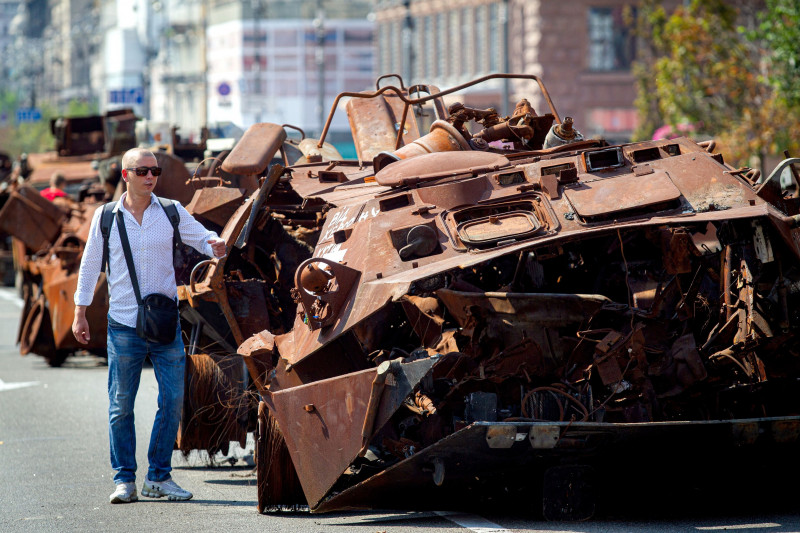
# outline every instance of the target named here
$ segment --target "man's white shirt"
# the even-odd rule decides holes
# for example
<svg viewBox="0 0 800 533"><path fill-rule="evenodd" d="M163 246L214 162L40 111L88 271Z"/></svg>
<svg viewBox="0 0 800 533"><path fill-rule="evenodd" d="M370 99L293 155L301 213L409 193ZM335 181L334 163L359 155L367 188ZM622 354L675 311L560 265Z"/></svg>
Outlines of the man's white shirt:
<svg viewBox="0 0 800 533"><path fill-rule="evenodd" d="M114 210L114 218L109 237L109 314L113 320L130 327L135 327L138 306L121 243L117 222L117 211L122 210L142 299L149 294L160 293L170 297L178 297L173 264L173 227L155 195L151 193L151 202L144 211L141 226L122 203L128 193L123 194ZM90 306L101 269L103 250L103 239L100 227L102 206L95 211L90 227L89 235L83 254L74 301L76 305ZM180 216L179 229L182 242L213 258L213 250L207 241L218 239L217 233L208 230L193 218L179 202L174 202Z"/></svg>

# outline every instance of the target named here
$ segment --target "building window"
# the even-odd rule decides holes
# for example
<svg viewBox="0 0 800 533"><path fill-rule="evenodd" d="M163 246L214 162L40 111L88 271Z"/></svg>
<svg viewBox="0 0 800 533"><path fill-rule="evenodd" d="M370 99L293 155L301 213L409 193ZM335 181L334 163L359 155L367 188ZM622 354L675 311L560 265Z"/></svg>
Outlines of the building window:
<svg viewBox="0 0 800 533"><path fill-rule="evenodd" d="M475 17L475 60L476 62L475 69L477 73L482 74L486 73L488 69L486 58L488 54L487 49L487 45L488 39L487 35L488 31L487 20L487 6L483 5L476 8Z"/></svg>
<svg viewBox="0 0 800 533"><path fill-rule="evenodd" d="M433 18L430 16L425 16L422 22L423 26L421 34L423 37L423 44L421 52L418 56L418 60L421 54L421 61L423 65L423 72L421 78L428 84L435 76L435 56L434 52L435 48L435 33L433 27Z"/></svg>
<svg viewBox="0 0 800 533"><path fill-rule="evenodd" d="M634 40L628 27L624 23L622 14L623 8L594 7L589 9L588 18L589 47L588 62L588 69L595 71L606 71L629 70L634 56Z"/></svg>
<svg viewBox="0 0 800 533"><path fill-rule="evenodd" d="M277 47L294 47L298 46L297 39L298 31L294 29L274 29L272 31L274 46Z"/></svg>
<svg viewBox="0 0 800 533"><path fill-rule="evenodd" d="M504 35L504 27L501 18L501 12L502 6L495 3L489 6L490 33L489 50L489 70L492 72L501 72L503 63L503 48L502 43Z"/></svg>
<svg viewBox="0 0 800 533"><path fill-rule="evenodd" d="M351 72L360 72L365 73L370 77L372 73L372 53L369 51L362 51L350 49L344 49L342 56L342 69Z"/></svg>
<svg viewBox="0 0 800 533"><path fill-rule="evenodd" d="M449 58L449 72L450 76L460 76L463 71L461 67L460 58L466 53L461 49L462 45L460 42L460 28L459 13L456 9L449 12L449 47L450 51Z"/></svg>
<svg viewBox="0 0 800 533"><path fill-rule="evenodd" d="M461 52L461 75L470 75L474 73L474 67L473 63L476 52L474 45L475 22L473 16L473 12L471 8L463 8L461 15L461 40L460 44Z"/></svg>
<svg viewBox="0 0 800 533"><path fill-rule="evenodd" d="M373 32L369 29L346 29L344 32L344 41L345 45L352 45L371 46L373 41Z"/></svg>
<svg viewBox="0 0 800 533"><path fill-rule="evenodd" d="M391 56L394 52L391 48L389 34L387 24L381 24L377 31L379 36L381 53L380 55L378 68L380 75L385 74L390 72L391 62Z"/></svg>
<svg viewBox="0 0 800 533"><path fill-rule="evenodd" d="M447 21L445 13L439 13L436 15L437 35L436 53L438 73L439 77L443 77L447 75Z"/></svg>
<svg viewBox="0 0 800 533"><path fill-rule="evenodd" d="M425 78L424 67L424 43L423 24L425 20L421 17L413 17L412 21L411 36L411 47L410 51L413 60L412 64L414 71L412 74L412 79L415 83L419 83Z"/></svg>
<svg viewBox="0 0 800 533"><path fill-rule="evenodd" d="M389 73L394 74L401 74L401 64L400 51L403 50L402 45L400 22L392 21L390 24L390 38L391 48L394 52L391 54L390 61Z"/></svg>

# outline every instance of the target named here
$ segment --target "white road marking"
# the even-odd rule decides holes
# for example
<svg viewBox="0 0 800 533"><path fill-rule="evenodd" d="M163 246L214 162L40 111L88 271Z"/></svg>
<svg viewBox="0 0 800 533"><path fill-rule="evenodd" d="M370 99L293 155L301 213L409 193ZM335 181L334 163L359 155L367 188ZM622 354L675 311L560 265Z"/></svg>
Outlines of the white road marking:
<svg viewBox="0 0 800 533"><path fill-rule="evenodd" d="M30 382L26 382L6 383L0 378L0 392L39 385L40 382L36 381Z"/></svg>
<svg viewBox="0 0 800 533"><path fill-rule="evenodd" d="M21 308L23 307L24 301L15 294L5 291L0 291L0 299L8 301Z"/></svg>
<svg viewBox="0 0 800 533"><path fill-rule="evenodd" d="M477 533L511 533L511 531L499 525L489 521L479 516L470 514L439 511L434 513L451 521L464 528Z"/></svg>
<svg viewBox="0 0 800 533"><path fill-rule="evenodd" d="M695 529L702 531L732 530L753 529L762 529L780 527L782 525L775 523L761 523L757 524L739 524L727 525L696 527Z"/></svg>

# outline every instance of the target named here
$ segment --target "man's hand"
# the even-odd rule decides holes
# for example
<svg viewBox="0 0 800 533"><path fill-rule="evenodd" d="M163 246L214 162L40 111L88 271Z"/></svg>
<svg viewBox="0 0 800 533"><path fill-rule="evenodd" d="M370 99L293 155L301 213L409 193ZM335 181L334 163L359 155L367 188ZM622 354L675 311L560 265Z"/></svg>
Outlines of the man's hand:
<svg viewBox="0 0 800 533"><path fill-rule="evenodd" d="M206 241L211 245L213 253L215 258L219 258L224 257L227 253L227 247L225 243L222 239L214 239Z"/></svg>
<svg viewBox="0 0 800 533"><path fill-rule="evenodd" d="M76 339L82 344L87 344L90 339L89 326L85 316L86 306L76 306L74 320L72 326L72 331Z"/></svg>

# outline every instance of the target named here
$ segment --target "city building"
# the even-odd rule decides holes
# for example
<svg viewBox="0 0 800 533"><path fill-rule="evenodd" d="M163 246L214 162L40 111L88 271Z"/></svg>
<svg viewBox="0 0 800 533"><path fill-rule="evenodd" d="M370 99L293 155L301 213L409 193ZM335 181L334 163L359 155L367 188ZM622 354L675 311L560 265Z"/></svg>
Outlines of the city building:
<svg viewBox="0 0 800 533"><path fill-rule="evenodd" d="M234 123L244 128L256 122L290 123L311 135L318 134L338 92L368 90L374 82L373 23L368 19L373 3L367 0L0 0L0 26L7 12L7 24L15 29L1 43L9 53L0 73L32 108L44 100L63 112L71 99L95 103L99 112L132 107L135 113L166 131L174 125L188 141L198 136L202 127L216 123ZM328 140L349 144L349 127L344 112L337 114Z"/></svg>
<svg viewBox="0 0 800 533"><path fill-rule="evenodd" d="M46 97L58 107L63 107L73 100L91 102L96 98L98 87L92 85L92 73L102 40L98 31L98 13L93 0L50 0L48 23L43 32L42 58L44 65Z"/></svg>
<svg viewBox="0 0 800 533"><path fill-rule="evenodd" d="M14 68L12 60L15 54L14 46L16 37L22 30L21 25L23 21L24 11L21 0L0 0L0 80L9 80ZM20 13L19 17L16 16Z"/></svg>
<svg viewBox="0 0 800 533"><path fill-rule="evenodd" d="M169 0L0 0L1 13L10 13L15 2L25 7L11 16L9 36L5 45L10 52L3 71L30 101L46 100L62 107L73 98L97 103L100 112L128 106L152 122L178 126L191 137L207 124L232 122L244 128L256 122L291 124L314 136L319 133L337 93L373 89L376 76L392 73L402 75L407 86L425 82L445 89L490 73L505 72L535 74L543 79L561 116L573 116L577 128L587 137L602 136L615 141L627 140L636 126L635 81L630 68L637 47L625 15L635 12L636 0L575 0L568 2L533 0ZM538 111L545 109L532 83L498 80L468 94L467 105L496 108L503 114L509 114L517 100L528 97ZM347 136L348 126L344 112L337 112L329 137L336 143Z"/></svg>
<svg viewBox="0 0 800 533"><path fill-rule="evenodd" d="M8 32L4 39L2 59L3 86L15 92L21 106L26 106L30 109L35 108L40 100L47 100L46 87L44 81L43 34L49 20L46 0L18 0L15 13L11 14L13 1L4 5L4 13L7 9L11 19L5 27Z"/></svg>
<svg viewBox="0 0 800 533"><path fill-rule="evenodd" d="M367 1L350 2L331 0L296 1L278 0L161 0L154 2L139 2L132 12L124 13L126 4L118 3L116 24L106 35L106 82L108 98L105 108L132 106L152 123L179 127L179 134L190 141L195 140L203 126L221 123L233 123L245 128L256 122L290 123L311 135L321 131L320 116L326 115L337 92L364 89L373 79L372 24L366 19L372 5ZM331 140L336 141L349 130L344 114L334 122Z"/></svg>
<svg viewBox="0 0 800 533"><path fill-rule="evenodd" d="M377 67L379 72L394 72L404 75L406 84L426 83L447 88L487 74L501 72L534 74L543 80L561 116L573 116L577 128L587 137L599 136L618 141L627 141L638 123L634 104L636 88L631 69L636 44L625 13L634 14L636 2L629 0L574 0L567 2L530 0L379 0L375 8L376 32L378 36ZM529 98L537 111L545 109L534 82L497 80L494 84L468 95L465 104L480 107L493 107L506 116L520 98Z"/></svg>
<svg viewBox="0 0 800 533"><path fill-rule="evenodd" d="M320 134L336 95L345 91L360 91L374 87L374 65L373 24L367 17L371 8L371 2L283 2L263 0L255 4L218 1L211 9L213 14L207 28L208 117L211 122L229 121L246 125L258 122L287 123L300 128L309 136ZM338 145L350 143L348 119L343 111L335 115L329 140Z"/></svg>

